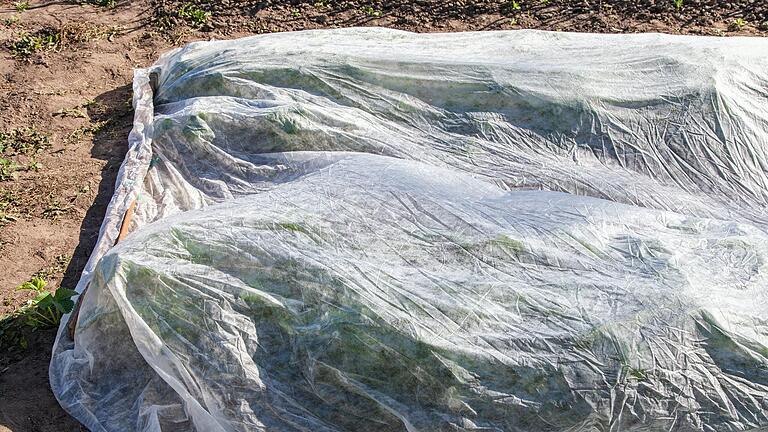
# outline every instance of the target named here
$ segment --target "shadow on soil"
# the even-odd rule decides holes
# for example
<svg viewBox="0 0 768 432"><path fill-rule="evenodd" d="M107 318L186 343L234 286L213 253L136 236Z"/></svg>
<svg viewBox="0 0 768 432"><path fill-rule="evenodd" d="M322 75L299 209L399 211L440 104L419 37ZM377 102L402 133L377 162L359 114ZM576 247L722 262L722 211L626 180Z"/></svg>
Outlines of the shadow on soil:
<svg viewBox="0 0 768 432"><path fill-rule="evenodd" d="M0 432L41 432L86 431L82 426L63 411L54 397L49 387L48 372L51 350L56 334L56 328L34 328L26 324L28 313L20 312L13 316L0 320ZM92 138L91 156L106 162L102 170L97 196L87 212L81 227L79 240L60 286L69 287L75 286L95 244L106 209L113 193L116 176L127 149L127 137L132 125L132 110L130 106L131 86L127 85L105 93L96 98L96 103L87 110L92 123L97 125L105 121Z"/></svg>

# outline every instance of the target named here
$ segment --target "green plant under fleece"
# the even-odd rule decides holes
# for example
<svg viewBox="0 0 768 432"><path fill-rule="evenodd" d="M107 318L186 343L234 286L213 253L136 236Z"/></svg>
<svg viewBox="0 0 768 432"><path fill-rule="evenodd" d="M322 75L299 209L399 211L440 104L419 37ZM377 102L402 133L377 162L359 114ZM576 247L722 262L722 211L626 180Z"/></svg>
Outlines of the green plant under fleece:
<svg viewBox="0 0 768 432"><path fill-rule="evenodd" d="M135 127L97 246L77 288L87 287L72 341L62 327L51 363L51 387L61 403L91 430L220 431L549 431L768 431L768 356L766 314L768 307L768 173L768 104L768 39L680 37L656 34L606 35L528 31L413 34L378 27L269 34L234 40L196 42L163 56L156 66L135 73ZM518 1L522 14L531 2Z"/></svg>

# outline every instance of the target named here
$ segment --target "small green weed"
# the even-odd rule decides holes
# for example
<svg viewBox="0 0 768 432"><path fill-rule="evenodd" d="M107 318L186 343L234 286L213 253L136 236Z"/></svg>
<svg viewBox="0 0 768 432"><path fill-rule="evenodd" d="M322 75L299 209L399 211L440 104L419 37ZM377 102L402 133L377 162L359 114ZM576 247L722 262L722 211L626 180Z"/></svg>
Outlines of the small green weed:
<svg viewBox="0 0 768 432"><path fill-rule="evenodd" d="M673 0L673 3L676 9L679 10L683 7L684 1L685 0Z"/></svg>
<svg viewBox="0 0 768 432"><path fill-rule="evenodd" d="M515 0L511 0L510 5L513 10L517 11L521 10L521 6L520 3Z"/></svg>
<svg viewBox="0 0 768 432"><path fill-rule="evenodd" d="M7 132L0 132L0 154L13 155L17 154L32 155L39 153L51 147L49 137L30 127L13 129Z"/></svg>
<svg viewBox="0 0 768 432"><path fill-rule="evenodd" d="M17 197L11 190L0 189L0 226L3 226L7 224L16 220L12 210L18 201Z"/></svg>
<svg viewBox="0 0 768 432"><path fill-rule="evenodd" d="M16 174L20 167L17 163L11 160L3 158L0 158L0 181L6 181L15 178Z"/></svg>
<svg viewBox="0 0 768 432"><path fill-rule="evenodd" d="M54 264L48 268L42 269L34 274L32 278L40 278L46 280L52 278L58 274L63 273L68 265L70 261L70 256L62 254L55 257Z"/></svg>
<svg viewBox="0 0 768 432"><path fill-rule="evenodd" d="M59 288L53 292L45 289L48 283L45 279L37 276L18 286L17 290L31 291L37 293L35 298L28 301L26 305L19 310L25 316L27 325L34 328L50 328L58 325L63 314L71 312L74 307L74 303L72 299L77 293L73 290L65 288Z"/></svg>
<svg viewBox="0 0 768 432"><path fill-rule="evenodd" d="M57 31L50 29L45 29L32 35L26 32L20 33L19 38L10 43L9 47L12 57L19 59L25 59L36 53L55 49L59 47L61 42L61 34Z"/></svg>
<svg viewBox="0 0 768 432"><path fill-rule="evenodd" d="M78 142L86 136L93 136L97 134L103 130L105 126L109 123L109 120L105 120L103 121L95 122L88 126L81 127L74 130L70 133L67 136L64 140L65 145L74 144Z"/></svg>
<svg viewBox="0 0 768 432"><path fill-rule="evenodd" d="M742 29L746 26L747 22L742 18L736 18L729 26L729 30L734 31L738 31Z"/></svg>
<svg viewBox="0 0 768 432"><path fill-rule="evenodd" d="M36 294L34 298L26 302L26 304L13 313L0 317L0 351L8 354L28 347L27 337L32 332L43 329L55 328L60 322L63 315L72 311L75 303L72 299L77 293L67 288L60 288L52 292L47 289L48 281L43 277L36 275L29 280L18 286L16 290L30 291Z"/></svg>
<svg viewBox="0 0 768 432"><path fill-rule="evenodd" d="M40 171L43 167L42 163L39 162L33 158L30 158L29 162L27 164L26 170L29 171Z"/></svg>
<svg viewBox="0 0 768 432"><path fill-rule="evenodd" d="M8 224L16 221L17 219L15 216L8 214L2 211L0 211L0 227L2 227Z"/></svg>
<svg viewBox="0 0 768 432"><path fill-rule="evenodd" d="M362 12L370 16L377 17L383 16L382 15L382 11L371 6L365 6L361 8Z"/></svg>
<svg viewBox="0 0 768 432"><path fill-rule="evenodd" d="M57 220L61 216L68 212L72 207L71 205L64 205L58 200L54 200L49 201L42 213L42 217L46 219Z"/></svg>
<svg viewBox="0 0 768 432"><path fill-rule="evenodd" d="M0 210L6 210L11 206L17 203L18 199L16 194L10 190L0 189Z"/></svg>
<svg viewBox="0 0 768 432"><path fill-rule="evenodd" d="M191 25L195 27L200 27L207 23L211 17L211 13L200 8L196 6L191 3L185 3L177 12L178 16L186 21Z"/></svg>
<svg viewBox="0 0 768 432"><path fill-rule="evenodd" d="M20 15L12 15L11 17L7 18L4 20L4 24L8 27L14 26L14 25L18 23L20 19Z"/></svg>
<svg viewBox="0 0 768 432"><path fill-rule="evenodd" d="M25 11L28 10L29 6L29 2L27 1L18 1L13 4L13 5L16 11L20 13Z"/></svg>
<svg viewBox="0 0 768 432"><path fill-rule="evenodd" d="M43 279L38 277L34 277L28 281L23 283L16 288L16 290L25 290L42 291L48 283Z"/></svg>
<svg viewBox="0 0 768 432"><path fill-rule="evenodd" d="M25 169L18 162L9 158L9 156L24 155L29 157L28 163L25 170L39 170L43 166L38 162L33 157L51 146L49 140L48 136L42 134L33 128L19 128L6 132L0 132L0 181L10 180L15 178L16 172ZM2 202L0 202L0 211L3 211Z"/></svg>
<svg viewBox="0 0 768 432"><path fill-rule="evenodd" d="M58 51L65 47L74 49L81 44L103 39L111 40L115 36L121 33L121 27L79 22L71 22L58 28L48 27L34 33L21 32L16 40L9 42L8 48L15 59L27 59L34 54L49 51Z"/></svg>
<svg viewBox="0 0 768 432"><path fill-rule="evenodd" d="M56 221L61 216L72 210L77 199L84 194L90 191L90 187L86 185L82 187L72 196L63 201L51 194L48 195L46 207L42 210L42 217Z"/></svg>

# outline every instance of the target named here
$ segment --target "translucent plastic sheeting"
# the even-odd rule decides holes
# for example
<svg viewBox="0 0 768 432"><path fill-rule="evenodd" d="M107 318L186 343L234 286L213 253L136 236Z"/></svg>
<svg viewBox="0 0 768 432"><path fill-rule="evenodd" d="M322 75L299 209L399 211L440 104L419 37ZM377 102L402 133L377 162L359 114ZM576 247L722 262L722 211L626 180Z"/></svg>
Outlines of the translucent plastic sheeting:
<svg viewBox="0 0 768 432"><path fill-rule="evenodd" d="M129 151L95 251L77 288L85 293L74 342L60 330L50 370L52 389L64 407L93 431L735 431L768 429L768 235L766 228L768 117L768 41L760 39L551 33L531 31L420 35L383 29L347 29L275 34L230 41L194 43L163 56L154 67L135 72L136 119ZM137 200L129 237L113 248L124 211Z"/></svg>

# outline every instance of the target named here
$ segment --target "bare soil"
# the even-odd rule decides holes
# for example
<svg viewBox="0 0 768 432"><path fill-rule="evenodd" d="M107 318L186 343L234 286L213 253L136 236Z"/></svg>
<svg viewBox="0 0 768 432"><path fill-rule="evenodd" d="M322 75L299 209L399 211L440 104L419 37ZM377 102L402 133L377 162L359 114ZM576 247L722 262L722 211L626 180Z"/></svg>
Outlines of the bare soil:
<svg viewBox="0 0 768 432"><path fill-rule="evenodd" d="M37 153L0 155L19 166L7 180L0 175L0 317L11 314L26 303L32 294L14 289L35 275L44 275L49 288L74 287L92 249L126 148L133 115L130 107L132 68L149 66L162 52L193 40L230 38L259 33L352 26L384 26L420 32L514 29L529 28L564 31L605 32L653 32L723 36L740 35L763 36L768 35L768 2L757 0L684 0L679 8L673 0L579 0L383 0L379 1L333 0L169 0L121 1L102 7L108 0L18 2L0 0L0 134L21 130L42 135L48 143ZM0 432L85 430L62 410L49 390L47 370L55 329L25 329L19 335L0 334ZM43 46L25 54L24 35L44 41Z"/></svg>

